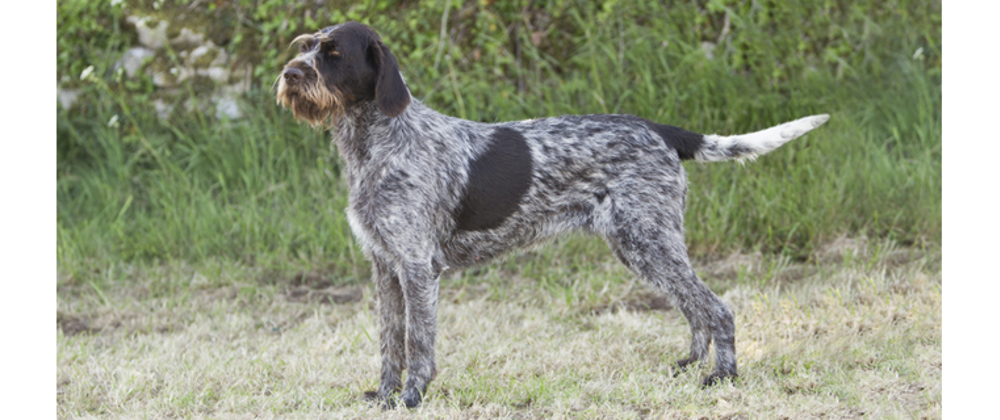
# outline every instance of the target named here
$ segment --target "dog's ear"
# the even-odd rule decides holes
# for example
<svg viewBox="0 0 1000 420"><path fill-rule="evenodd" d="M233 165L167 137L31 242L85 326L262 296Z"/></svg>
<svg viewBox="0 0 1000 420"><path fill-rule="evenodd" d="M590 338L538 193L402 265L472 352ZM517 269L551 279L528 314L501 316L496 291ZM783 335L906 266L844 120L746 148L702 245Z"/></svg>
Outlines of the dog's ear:
<svg viewBox="0 0 1000 420"><path fill-rule="evenodd" d="M410 93L401 76L397 62L390 50L381 40L373 39L370 45L370 50L376 69L376 76L375 97L377 108L389 117L395 117L402 113L410 103Z"/></svg>

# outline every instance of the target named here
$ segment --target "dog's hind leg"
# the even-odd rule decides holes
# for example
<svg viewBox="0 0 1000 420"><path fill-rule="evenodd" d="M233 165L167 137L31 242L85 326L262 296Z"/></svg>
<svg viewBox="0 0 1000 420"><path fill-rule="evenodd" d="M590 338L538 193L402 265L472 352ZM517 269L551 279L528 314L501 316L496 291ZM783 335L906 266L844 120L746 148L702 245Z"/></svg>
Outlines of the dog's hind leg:
<svg viewBox="0 0 1000 420"><path fill-rule="evenodd" d="M732 310L698 278L690 264L683 238L680 208L652 208L648 205L623 206L616 202L614 227L605 235L617 256L636 274L659 290L667 294L689 322L693 334L689 357L679 360L676 365L682 369L693 363L707 359L709 344L714 340L716 344L716 363L714 372L703 382L707 386L723 378L737 376L734 341L735 328Z"/></svg>

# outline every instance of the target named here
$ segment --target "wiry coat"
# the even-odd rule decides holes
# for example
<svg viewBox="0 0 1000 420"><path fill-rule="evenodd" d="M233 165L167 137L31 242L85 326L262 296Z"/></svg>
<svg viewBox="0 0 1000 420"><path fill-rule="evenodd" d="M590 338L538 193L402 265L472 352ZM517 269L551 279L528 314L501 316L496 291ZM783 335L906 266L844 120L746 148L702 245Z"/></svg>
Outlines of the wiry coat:
<svg viewBox="0 0 1000 420"><path fill-rule="evenodd" d="M769 151L827 121L828 115L808 117L755 133L733 137L707 136L627 115L568 116L489 124L459 119L435 112L410 96L392 54L372 28L352 22L303 36L303 53L288 64L279 81L278 99L299 117L317 125L336 124L336 146L345 163L350 193L348 221L373 265L381 329L382 375L376 397L391 405L391 394L400 390L406 407L417 406L435 374L434 344L439 277L446 269L467 267L570 230L579 230L602 236L620 260L644 280L669 296L689 322L693 335L690 356L676 363L681 367L706 359L710 342L716 342L716 368L705 384L737 375L732 311L698 279L690 264L683 238L683 213L687 186L681 159L714 160L751 158ZM408 369L407 384L401 384L401 370Z"/></svg>

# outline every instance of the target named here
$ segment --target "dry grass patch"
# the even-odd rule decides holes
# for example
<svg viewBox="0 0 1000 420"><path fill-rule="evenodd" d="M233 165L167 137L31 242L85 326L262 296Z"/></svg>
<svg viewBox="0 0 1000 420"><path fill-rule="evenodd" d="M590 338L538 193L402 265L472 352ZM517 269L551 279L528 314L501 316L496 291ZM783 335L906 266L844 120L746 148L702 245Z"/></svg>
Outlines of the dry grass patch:
<svg viewBox="0 0 1000 420"><path fill-rule="evenodd" d="M697 380L710 371L708 366L674 376L668 364L684 356L690 337L685 321L624 272L610 257L569 259L555 264L544 255L523 257L495 267L443 280L438 349L439 375L420 409L383 412L360 399L363 391L375 388L378 374L377 333L369 284L344 285L315 273L284 279L264 279L256 269L224 263L202 267L171 266L154 269L120 269L102 281L60 285L58 300L58 408L60 417L303 418L704 418L938 418L941 414L941 283L939 250L924 251L856 241L826 250L810 264L757 256L737 256L699 264L704 278L736 311L740 380L703 391Z"/></svg>

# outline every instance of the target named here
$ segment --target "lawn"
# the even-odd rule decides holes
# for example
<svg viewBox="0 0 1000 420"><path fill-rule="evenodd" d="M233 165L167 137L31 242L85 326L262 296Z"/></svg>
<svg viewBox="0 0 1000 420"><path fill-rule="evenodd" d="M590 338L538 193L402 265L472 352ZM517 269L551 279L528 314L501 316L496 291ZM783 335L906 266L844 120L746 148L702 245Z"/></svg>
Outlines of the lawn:
<svg viewBox="0 0 1000 420"><path fill-rule="evenodd" d="M703 390L697 384L711 366L674 375L669 362L685 356L690 337L685 320L661 298L631 276L611 255L580 257L579 250L604 246L591 239L572 237L555 245L517 256L497 266L453 275L442 281L438 351L439 374L420 409L383 412L362 399L362 392L376 388L380 362L370 283L334 284L329 273L312 270L281 279L272 272L225 261L196 267L179 264L151 267L117 266L99 274L106 282L60 288L58 312L58 412L60 417L160 418L366 418L380 414L388 418L860 418L939 418L941 414L941 250L902 247L890 241L842 238L817 251L807 263L765 255L735 254L696 263L700 275L736 312L739 381Z"/></svg>
<svg viewBox="0 0 1000 420"><path fill-rule="evenodd" d="M58 87L79 96L75 106L56 110L57 406L59 418L394 418L940 418L941 414L942 53L940 0L857 2L636 1L625 7L612 1L314 2L274 0L219 2L97 2L66 0L58 2ZM379 359L370 270L345 220L346 180L329 132L309 128L275 105L270 83L294 51L286 47L295 35L350 18L376 27L391 48L414 96L445 114L488 122L571 114L625 113L703 133L733 134L755 131L810 114L830 113L827 124L752 163L685 164L690 184L685 217L686 242L700 277L736 311L739 380L708 389L697 386L712 364L675 375L670 363L686 355L691 333L682 316L620 265L601 240L573 235L482 268L453 273L442 280L437 354L439 372L419 410L381 411L360 398L377 385ZM246 68L248 90L238 97L243 119L229 119L198 111L218 88L202 78L164 89L148 71L128 75L117 62L138 40L128 15L179 23L200 24L236 67ZM193 45L178 45L158 51L149 69L174 67Z"/></svg>

